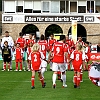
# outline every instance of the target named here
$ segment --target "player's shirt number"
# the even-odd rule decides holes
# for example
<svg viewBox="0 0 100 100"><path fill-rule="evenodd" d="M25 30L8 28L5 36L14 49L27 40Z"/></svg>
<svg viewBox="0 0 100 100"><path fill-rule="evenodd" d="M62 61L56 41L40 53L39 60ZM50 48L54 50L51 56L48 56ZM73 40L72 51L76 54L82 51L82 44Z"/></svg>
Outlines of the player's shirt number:
<svg viewBox="0 0 100 100"><path fill-rule="evenodd" d="M56 54L59 54L60 50L60 48L58 46L56 49Z"/></svg>
<svg viewBox="0 0 100 100"><path fill-rule="evenodd" d="M35 53L34 58L34 62L37 62L37 55Z"/></svg>
<svg viewBox="0 0 100 100"><path fill-rule="evenodd" d="M79 54L76 54L76 59L75 57L76 61L79 61Z"/></svg>
<svg viewBox="0 0 100 100"><path fill-rule="evenodd" d="M45 49L45 45L40 45L40 50L44 51Z"/></svg>

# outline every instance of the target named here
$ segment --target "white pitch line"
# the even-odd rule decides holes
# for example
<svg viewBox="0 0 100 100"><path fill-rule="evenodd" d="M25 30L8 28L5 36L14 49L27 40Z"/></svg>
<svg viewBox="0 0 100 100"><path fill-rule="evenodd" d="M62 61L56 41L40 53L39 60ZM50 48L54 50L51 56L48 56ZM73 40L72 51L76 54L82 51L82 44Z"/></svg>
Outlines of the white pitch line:
<svg viewBox="0 0 100 100"><path fill-rule="evenodd" d="M1 81L0 82L5 82L14 83L18 83L19 82L19 83L23 82L24 83L28 83L32 81ZM83 82L88 80L90 79L83 79ZM52 82L52 80L48 80L45 82ZM72 80L67 80L67 82L74 81ZM59 81L61 80L56 80Z"/></svg>
<svg viewBox="0 0 100 100"><path fill-rule="evenodd" d="M1 82L7 82L12 83L23 82L27 83L28 82L32 82L30 81L0 81Z"/></svg>

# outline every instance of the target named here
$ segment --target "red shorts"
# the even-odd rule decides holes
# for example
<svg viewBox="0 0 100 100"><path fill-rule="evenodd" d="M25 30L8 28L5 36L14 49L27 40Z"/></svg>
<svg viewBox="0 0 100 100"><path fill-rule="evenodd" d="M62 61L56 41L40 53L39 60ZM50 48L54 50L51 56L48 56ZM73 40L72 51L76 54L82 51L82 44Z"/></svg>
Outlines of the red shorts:
<svg viewBox="0 0 100 100"><path fill-rule="evenodd" d="M22 59L16 59L16 62L22 62Z"/></svg>
<svg viewBox="0 0 100 100"><path fill-rule="evenodd" d="M74 66L73 64L74 70L74 71L81 72L82 68L82 65L78 66Z"/></svg>
<svg viewBox="0 0 100 100"><path fill-rule="evenodd" d="M81 69L74 69L75 72L81 72Z"/></svg>
<svg viewBox="0 0 100 100"><path fill-rule="evenodd" d="M33 71L37 71L41 70L41 67L39 66L32 66L31 69Z"/></svg>

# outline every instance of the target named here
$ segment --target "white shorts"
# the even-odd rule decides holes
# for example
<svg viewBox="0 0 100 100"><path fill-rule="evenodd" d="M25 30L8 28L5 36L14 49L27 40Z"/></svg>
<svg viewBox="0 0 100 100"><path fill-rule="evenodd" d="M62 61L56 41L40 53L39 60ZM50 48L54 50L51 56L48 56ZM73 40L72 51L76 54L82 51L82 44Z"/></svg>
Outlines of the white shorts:
<svg viewBox="0 0 100 100"><path fill-rule="evenodd" d="M44 60L42 60L41 65L41 67L47 67L47 62Z"/></svg>
<svg viewBox="0 0 100 100"><path fill-rule="evenodd" d="M66 63L64 63L67 71L68 68L68 64Z"/></svg>
<svg viewBox="0 0 100 100"><path fill-rule="evenodd" d="M59 71L63 72L66 71L66 67L64 63L54 63L53 61L52 67L52 71Z"/></svg>

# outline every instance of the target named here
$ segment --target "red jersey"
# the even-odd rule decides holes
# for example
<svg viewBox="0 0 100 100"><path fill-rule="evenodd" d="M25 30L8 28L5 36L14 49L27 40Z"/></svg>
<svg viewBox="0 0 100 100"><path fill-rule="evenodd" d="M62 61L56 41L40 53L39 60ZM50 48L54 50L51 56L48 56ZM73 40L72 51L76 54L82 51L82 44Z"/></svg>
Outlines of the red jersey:
<svg viewBox="0 0 100 100"><path fill-rule="evenodd" d="M52 50L53 45L56 41L56 39L48 39L48 46L49 50Z"/></svg>
<svg viewBox="0 0 100 100"><path fill-rule="evenodd" d="M52 50L53 52L53 56L54 56L52 61L56 63L64 63L64 57L65 59L64 55L65 57L64 52L67 52L68 50L68 49L65 43L64 43L60 41L61 42L58 42L54 43Z"/></svg>
<svg viewBox="0 0 100 100"><path fill-rule="evenodd" d="M27 52L28 56L27 54L28 58L30 54L32 50L31 51L32 47L28 47L27 50Z"/></svg>
<svg viewBox="0 0 100 100"><path fill-rule="evenodd" d="M69 53L70 51L69 56L71 54L74 49L75 51L75 47L74 42L72 39L68 39L67 41L66 39L66 44L68 44L69 48Z"/></svg>
<svg viewBox="0 0 100 100"><path fill-rule="evenodd" d="M22 56L23 52L21 48L20 47L15 49L16 61L18 59L22 59Z"/></svg>
<svg viewBox="0 0 100 100"><path fill-rule="evenodd" d="M90 56L91 50L89 46L85 48L86 60L89 60L90 58Z"/></svg>
<svg viewBox="0 0 100 100"><path fill-rule="evenodd" d="M44 59L44 55L42 53L38 52L31 52L30 57L29 55L29 60L31 60L31 65L32 65L31 69L36 71L40 70L41 60L42 59Z"/></svg>
<svg viewBox="0 0 100 100"><path fill-rule="evenodd" d="M46 53L48 49L47 42L46 40L39 40L38 43L40 46L40 50L39 51L43 53L45 57L46 60Z"/></svg>
<svg viewBox="0 0 100 100"><path fill-rule="evenodd" d="M75 49L72 53L70 58L73 60L72 62L74 69L78 69L76 70L80 69L81 64L82 66L83 60L85 60L85 53L84 52L80 52L76 50Z"/></svg>
<svg viewBox="0 0 100 100"><path fill-rule="evenodd" d="M82 41L77 41L76 44L78 44L78 43L83 46L85 46L85 43Z"/></svg>
<svg viewBox="0 0 100 100"><path fill-rule="evenodd" d="M27 40L26 41L26 45L29 46L31 42L32 44L36 43L34 39L29 39Z"/></svg>
<svg viewBox="0 0 100 100"><path fill-rule="evenodd" d="M21 48L25 48L24 47L26 43L24 38L19 38L21 37L17 38L16 43L19 43Z"/></svg>
<svg viewBox="0 0 100 100"><path fill-rule="evenodd" d="M68 39L67 41L66 39L66 44L68 44L70 48L73 47L74 47L74 41L72 39Z"/></svg>

